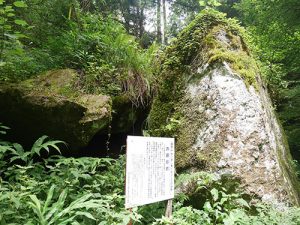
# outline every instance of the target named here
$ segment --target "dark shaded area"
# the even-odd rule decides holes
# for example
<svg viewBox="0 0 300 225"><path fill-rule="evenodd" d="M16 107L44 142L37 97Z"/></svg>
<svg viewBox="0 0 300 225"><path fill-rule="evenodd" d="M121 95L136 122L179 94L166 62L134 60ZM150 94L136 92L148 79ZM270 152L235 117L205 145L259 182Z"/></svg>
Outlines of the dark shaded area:
<svg viewBox="0 0 300 225"><path fill-rule="evenodd" d="M125 153L126 149L125 147L127 134L125 133L112 134L110 138L108 134L103 134L99 133L101 134L96 134L86 147L82 148L76 156L81 157L87 156L92 157L106 157L117 158L118 155L123 154Z"/></svg>
<svg viewBox="0 0 300 225"><path fill-rule="evenodd" d="M20 143L25 149L30 149L34 141L43 135L48 135L53 139L66 140L64 141L73 140L77 140L76 134L72 132L68 132L68 130L74 130L76 125L72 122L81 119L84 112L83 108L66 100L62 100L59 104L51 97L38 96L34 98L31 96L30 98L23 97L23 93L16 89L12 89L0 94L0 122L11 128L5 137L8 141ZM73 145L79 145L79 143L73 143ZM45 107L46 103L49 107ZM56 105L56 107L52 107L52 105ZM41 104L36 104L37 101ZM32 124L33 120L35 124ZM56 126L50 126L54 124Z"/></svg>
<svg viewBox="0 0 300 225"><path fill-rule="evenodd" d="M142 136L149 110L148 108L140 109L132 108L128 108L124 110L130 111L131 110L136 111L131 114L138 115L138 117L135 122L132 122L132 126L126 131L122 130L122 132L115 132L117 131L116 127L118 126L117 121L119 121L121 117L120 117L122 113L118 113L112 118L114 118L111 124L111 131L107 130L105 133L101 132L97 133L92 139L87 146L79 150L78 154L76 154L76 157L81 157L85 156L94 157L106 157L117 158L121 154L126 154L126 140L128 135ZM109 135L110 131L112 133ZM128 112L126 113L128 116Z"/></svg>

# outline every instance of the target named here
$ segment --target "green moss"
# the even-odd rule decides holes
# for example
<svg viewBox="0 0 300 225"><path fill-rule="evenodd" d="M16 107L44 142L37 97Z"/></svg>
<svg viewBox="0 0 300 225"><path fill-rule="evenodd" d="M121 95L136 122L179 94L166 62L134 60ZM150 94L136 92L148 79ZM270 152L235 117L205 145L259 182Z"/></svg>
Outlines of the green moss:
<svg viewBox="0 0 300 225"><path fill-rule="evenodd" d="M228 62L230 66L233 70L235 72L245 81L245 83L248 87L251 85L255 87L256 90L258 87L256 80L257 69L256 68L255 64L255 60L248 55L243 52L229 51L215 50L207 63L212 64L216 62Z"/></svg>
<svg viewBox="0 0 300 225"><path fill-rule="evenodd" d="M69 69L60 69L58 70L52 70L40 75L36 78L26 80L20 83L20 85L27 89L31 89L31 94L39 94L49 96L59 96L74 100L82 93L80 89L77 84L80 83L78 76L75 70Z"/></svg>
<svg viewBox="0 0 300 225"><path fill-rule="evenodd" d="M217 62L227 62L231 68L235 72L244 80L246 85L249 87L250 85L254 86L257 91L258 85L256 80L256 76L259 72L256 63L254 59L249 53L245 46L244 42L241 37L237 35L233 35L231 31L226 31L226 26L218 26L214 28L207 36L204 41L208 47L209 51L208 52L208 58L209 58L207 63L211 65ZM216 38L220 33L222 31L227 35L223 37L229 42L221 41Z"/></svg>

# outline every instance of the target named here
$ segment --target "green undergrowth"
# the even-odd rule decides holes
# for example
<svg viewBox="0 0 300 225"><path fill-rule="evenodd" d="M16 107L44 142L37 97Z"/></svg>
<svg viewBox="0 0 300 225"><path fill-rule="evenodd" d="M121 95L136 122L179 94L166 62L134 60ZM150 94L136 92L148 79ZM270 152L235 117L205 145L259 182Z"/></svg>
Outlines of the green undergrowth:
<svg viewBox="0 0 300 225"><path fill-rule="evenodd" d="M131 218L134 225L143 224L147 225L170 224L186 225L201 224L209 225L224 224L242 224L249 225L255 224L294 225L299 224L300 208L287 208L283 210L275 209L243 194L236 181L230 178L219 178L212 174L201 172L189 174L181 174L176 176L176 185L177 193L173 202L173 218L164 218L165 202L160 202L133 209L132 214L124 208L124 201L125 158L121 155L119 159L85 157L81 158L67 158L53 153L59 153L59 146L64 142L47 140L47 136L43 136L34 143L32 149L25 151L20 144L0 140L0 224L41 225L96 224L107 225L120 224L127 225ZM2 139L9 128L0 124L0 134ZM43 158L49 150L52 156Z"/></svg>
<svg viewBox="0 0 300 225"><path fill-rule="evenodd" d="M69 68L77 71L77 80L76 87L86 94L103 94L115 96L126 93L135 104L144 104L148 103L152 92L151 85L153 81L152 75L153 65L152 60L158 47L155 44L147 49L142 49L133 35L129 35L121 23L110 17L103 18L103 16L81 12L76 21L68 20L64 21L65 27L55 34L48 33L47 26L39 27L40 23L35 29L41 29L41 33L48 34L41 41L39 45L28 45L27 40L20 40L19 43L23 54L13 54L8 46L4 51L4 55L1 59L0 68L0 81L17 82L31 78L35 78L47 71ZM29 35L28 42L35 38Z"/></svg>
<svg viewBox="0 0 300 225"><path fill-rule="evenodd" d="M78 224L127 224L131 217L136 221L138 217L137 213L130 214L124 207L124 196L123 192L124 182L124 156L117 160L106 158L65 158L61 156L52 156L47 159L42 160L39 155L52 147L57 146L59 142L46 142L40 140L36 142L31 150L24 152L18 144L5 142L1 142L0 147L0 213L0 224L30 224L39 225Z"/></svg>

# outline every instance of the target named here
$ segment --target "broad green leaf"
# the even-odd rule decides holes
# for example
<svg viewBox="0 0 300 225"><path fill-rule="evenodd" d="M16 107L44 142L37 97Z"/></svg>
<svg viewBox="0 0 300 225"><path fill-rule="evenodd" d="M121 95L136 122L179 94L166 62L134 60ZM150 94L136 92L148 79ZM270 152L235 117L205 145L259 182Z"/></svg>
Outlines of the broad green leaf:
<svg viewBox="0 0 300 225"><path fill-rule="evenodd" d="M42 147L43 142L49 137L45 135L44 135L37 140L35 142L32 147L31 152L35 152L36 154L40 155L40 151Z"/></svg>
<svg viewBox="0 0 300 225"><path fill-rule="evenodd" d="M63 208L67 195L67 191L64 189L60 195L57 201L51 206L51 210L47 213L46 217L45 217L47 221L50 219L51 219L49 223L50 224L55 222L57 218L59 218L58 214L57 213L61 212Z"/></svg>
<svg viewBox="0 0 300 225"><path fill-rule="evenodd" d="M200 6L206 6L206 2L204 0L200 0L199 2Z"/></svg>
<svg viewBox="0 0 300 225"><path fill-rule="evenodd" d="M6 5L4 9L6 13L10 12L14 12L14 8L13 10L12 6L8 5L7 7Z"/></svg>
<svg viewBox="0 0 300 225"><path fill-rule="evenodd" d="M250 208L249 204L247 203L248 202L241 198L237 199L236 200L236 201L238 204L247 208Z"/></svg>
<svg viewBox="0 0 300 225"><path fill-rule="evenodd" d="M7 14L7 17L14 17L15 15L15 14L10 12L10 13Z"/></svg>
<svg viewBox="0 0 300 225"><path fill-rule="evenodd" d="M16 1L12 4L15 4L13 5L20 8L24 8L27 7L27 4L23 1Z"/></svg>
<svg viewBox="0 0 300 225"><path fill-rule="evenodd" d="M12 27L11 25L6 24L3 26L5 31L11 31ZM10 35L7 33L3 34L6 35ZM6 21L5 20L5 22L6 22Z"/></svg>
<svg viewBox="0 0 300 225"><path fill-rule="evenodd" d="M3 125L2 126L0 122L0 124L1 125L0 128L8 130L9 129L11 128Z"/></svg>
<svg viewBox="0 0 300 225"><path fill-rule="evenodd" d="M23 26L26 26L27 24L27 22L23 20L17 19L13 21L16 23L15 24Z"/></svg>
<svg viewBox="0 0 300 225"><path fill-rule="evenodd" d="M27 221L25 225L35 225L32 221L28 221L28 223Z"/></svg>
<svg viewBox="0 0 300 225"><path fill-rule="evenodd" d="M28 202L29 206L31 206L31 207L35 213L38 217L40 221L41 224L45 224L45 220L43 214L41 210L41 204L40 200L35 196L37 195L29 195L29 196L31 200L31 202Z"/></svg>
<svg viewBox="0 0 300 225"><path fill-rule="evenodd" d="M8 63L4 62L0 62L0 67L2 67L6 65ZM6 134L6 131L0 131L1 134Z"/></svg>
<svg viewBox="0 0 300 225"><path fill-rule="evenodd" d="M218 190L214 188L209 192L213 195L212 196L214 201L217 201L219 196Z"/></svg>
<svg viewBox="0 0 300 225"><path fill-rule="evenodd" d="M216 1L215 0L214 6L217 7L222 5L220 2Z"/></svg>
<svg viewBox="0 0 300 225"><path fill-rule="evenodd" d="M3 35L12 39L17 39L16 35L11 34L7 33L6 33Z"/></svg>
<svg viewBox="0 0 300 225"><path fill-rule="evenodd" d="M58 223L59 224L54 224L57 225L67 225L71 222L75 220L74 219L76 216L77 215L70 217L63 221ZM47 225L51 225L51 223L50 223Z"/></svg>
<svg viewBox="0 0 300 225"><path fill-rule="evenodd" d="M13 161L21 159L21 157L19 156L15 156L10 158L10 162L14 162ZM23 161L25 161L24 159Z"/></svg>
<svg viewBox="0 0 300 225"><path fill-rule="evenodd" d="M49 190L47 196L47 198L44 204L43 208L42 213L45 214L52 199L55 187L55 185L52 185Z"/></svg>
<svg viewBox="0 0 300 225"><path fill-rule="evenodd" d="M41 210L41 204L37 197L35 196L37 195L29 195L29 196L36 207L40 212Z"/></svg>
<svg viewBox="0 0 300 225"><path fill-rule="evenodd" d="M205 202L204 206L202 207L208 212L209 212L213 210L211 205L210 202Z"/></svg>
<svg viewBox="0 0 300 225"><path fill-rule="evenodd" d="M18 154L19 155L24 153L24 149L23 148L20 144L16 143L13 143L13 146L16 150Z"/></svg>
<svg viewBox="0 0 300 225"><path fill-rule="evenodd" d="M29 38L29 37L23 34L19 33L15 33L15 36L18 38Z"/></svg>

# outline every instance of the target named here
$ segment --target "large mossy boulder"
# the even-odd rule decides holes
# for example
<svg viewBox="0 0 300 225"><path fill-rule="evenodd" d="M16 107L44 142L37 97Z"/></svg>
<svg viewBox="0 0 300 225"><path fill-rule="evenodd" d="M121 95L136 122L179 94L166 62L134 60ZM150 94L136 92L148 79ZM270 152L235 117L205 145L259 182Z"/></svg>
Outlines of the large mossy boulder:
<svg viewBox="0 0 300 225"><path fill-rule="evenodd" d="M8 126L12 128L13 137L17 140L26 145L31 143L39 137L45 134L54 139L64 140L68 143L70 151L76 151L80 148L87 145L88 143L96 133L106 128L110 122L112 107L112 101L110 97L105 95L95 95L83 93L80 89L80 78L75 70L66 69L50 71L36 78L28 80L15 84L10 84L4 83L0 84L0 121Z"/></svg>
<svg viewBox="0 0 300 225"><path fill-rule="evenodd" d="M157 136L171 136L176 137L176 167L179 172L193 172L201 170L208 171L221 177L224 175L240 181L241 185L250 196L258 197L267 202L278 204L299 204L299 189L297 178L291 165L291 156L281 128L275 115L267 92L261 79L259 69L255 61L251 55L243 38L243 31L235 21L227 19L221 14L214 11L204 11L189 26L180 33L178 37L166 50L162 58L160 87L157 95L154 100L149 117L149 125L151 134Z"/></svg>

